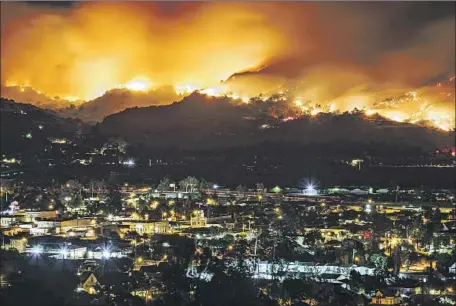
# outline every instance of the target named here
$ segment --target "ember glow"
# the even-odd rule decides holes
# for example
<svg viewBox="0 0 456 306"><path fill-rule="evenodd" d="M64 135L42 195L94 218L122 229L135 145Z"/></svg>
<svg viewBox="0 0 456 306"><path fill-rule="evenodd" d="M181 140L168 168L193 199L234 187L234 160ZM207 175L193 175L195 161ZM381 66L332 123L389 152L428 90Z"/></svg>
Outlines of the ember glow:
<svg viewBox="0 0 456 306"><path fill-rule="evenodd" d="M125 89L127 89L133 91L145 92L151 89L152 85L150 81L146 78L136 78L124 84L116 86L116 88Z"/></svg>
<svg viewBox="0 0 456 306"><path fill-rule="evenodd" d="M369 118L377 114L399 122L423 124L446 130L454 129L455 122L454 101L455 48L454 43L454 5L445 16L403 25L410 4L391 3L363 4L337 3L145 3L99 2L77 3L68 8L2 2L1 68L2 96L19 101L38 101L46 99L57 108L69 103L83 103L102 96L111 89L123 89L152 95L154 90L166 86L172 86L178 96L184 97L196 91L211 97L229 97L236 103L249 103L253 100L277 100L297 117L302 115L317 116L321 113L361 110ZM399 25L393 33L388 27L393 20ZM162 105L173 102L171 98L163 100ZM406 31L401 29L413 29L413 36Z"/></svg>

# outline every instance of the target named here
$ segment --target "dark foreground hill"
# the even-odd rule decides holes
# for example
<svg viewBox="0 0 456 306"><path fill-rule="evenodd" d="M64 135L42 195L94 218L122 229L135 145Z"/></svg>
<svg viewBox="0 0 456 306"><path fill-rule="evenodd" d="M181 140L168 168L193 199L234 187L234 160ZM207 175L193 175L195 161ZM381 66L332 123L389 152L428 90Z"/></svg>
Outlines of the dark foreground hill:
<svg viewBox="0 0 456 306"><path fill-rule="evenodd" d="M321 114L315 117L308 116L299 118L284 118L274 119L268 114L271 106L263 102L239 105L234 105L230 99L224 98L214 98L193 94L181 102L165 106L157 106L128 109L122 112L109 116L101 123L96 126L97 132L104 136L120 136L125 138L133 144L142 144L148 147L173 147L187 149L206 149L252 145L266 141L279 142L289 142L299 144L340 142L346 140L354 142L382 142L393 145L402 146L416 146L426 149L433 149L440 146L454 146L454 132L446 132L406 123L393 122L379 116L368 118L361 113L327 114Z"/></svg>
<svg viewBox="0 0 456 306"><path fill-rule="evenodd" d="M108 117L100 124L90 129L78 120L61 118L57 113L26 104L17 103L7 100L1 100L1 153L10 156L21 154L23 166L28 169L22 181L64 181L74 177L107 179L115 173L117 182L158 183L166 174L178 180L190 175L236 187L239 183L252 185L260 181L270 186L278 184L292 186L303 177L314 177L322 184L331 185L369 184L377 186L393 186L396 182L401 186L455 186L452 177L453 168L423 167L405 168L394 165L426 165L438 163L447 164L452 162L451 157L434 156L435 147L454 146L454 133L447 133L413 125L388 121L383 118L366 118L362 113L338 114L324 114L314 117L276 119L272 117L268 103L235 105L228 99L210 99L195 94L179 103L158 107L133 108ZM136 167L126 167L120 164L106 164L105 155L98 156L90 167L72 162L85 154L92 155L94 149L104 145L111 136L126 138L130 144L124 155L135 160ZM76 140L69 144L50 144L49 139L63 137ZM364 160L362 171L350 165L350 160L359 158Z"/></svg>
<svg viewBox="0 0 456 306"><path fill-rule="evenodd" d="M1 115L1 146L2 154L9 153L26 152L30 150L35 151L39 151L53 138L65 138L72 137L82 130L86 126L79 120L62 118L54 112L28 104L17 103L10 100L0 99Z"/></svg>

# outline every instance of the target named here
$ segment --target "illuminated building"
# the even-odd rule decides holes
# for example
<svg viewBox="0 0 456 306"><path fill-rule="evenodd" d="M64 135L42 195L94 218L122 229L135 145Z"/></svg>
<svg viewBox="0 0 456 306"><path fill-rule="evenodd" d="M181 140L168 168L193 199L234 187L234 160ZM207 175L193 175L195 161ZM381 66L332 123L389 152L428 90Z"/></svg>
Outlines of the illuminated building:
<svg viewBox="0 0 456 306"><path fill-rule="evenodd" d="M190 221L190 225L192 228L205 227L207 224L207 218L205 218L204 213L202 210L196 210L198 211L194 211L191 217Z"/></svg>
<svg viewBox="0 0 456 306"><path fill-rule="evenodd" d="M97 292L96 288L100 285L97 279L93 273L89 272L90 273L85 273L80 276L81 283L79 289L80 287L80 291L84 291L90 294L96 294Z"/></svg>
<svg viewBox="0 0 456 306"><path fill-rule="evenodd" d="M127 225L129 231L136 231L139 235L146 234L168 234L172 233L172 230L170 226L168 221L134 221L131 220L127 221L122 221L122 225Z"/></svg>
<svg viewBox="0 0 456 306"><path fill-rule="evenodd" d="M374 297L372 298L371 303L373 305L403 305L402 302L402 300L398 294L397 294L394 296L386 296L379 291L378 291Z"/></svg>

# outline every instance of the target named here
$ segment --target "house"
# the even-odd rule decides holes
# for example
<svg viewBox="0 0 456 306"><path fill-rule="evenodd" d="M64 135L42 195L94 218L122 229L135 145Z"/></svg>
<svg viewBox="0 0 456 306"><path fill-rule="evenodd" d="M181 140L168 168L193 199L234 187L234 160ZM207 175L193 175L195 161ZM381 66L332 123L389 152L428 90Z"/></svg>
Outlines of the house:
<svg viewBox="0 0 456 306"><path fill-rule="evenodd" d="M3 228L7 228L11 227L12 224L16 222L16 218L17 217L13 216L2 215L0 219L0 226Z"/></svg>
<svg viewBox="0 0 456 306"><path fill-rule="evenodd" d="M456 274L456 262L452 264L449 269L449 273L452 274Z"/></svg>
<svg viewBox="0 0 456 306"><path fill-rule="evenodd" d="M205 227L207 223L207 218L204 217L204 213L201 209L200 211L196 211L191 217L190 224L192 228L203 227Z"/></svg>
<svg viewBox="0 0 456 306"><path fill-rule="evenodd" d="M151 280L157 280L161 279L162 273L162 271L168 267L168 263L164 262L156 262L158 263L152 265L142 266L141 267L139 272L144 275L145 278Z"/></svg>
<svg viewBox="0 0 456 306"><path fill-rule="evenodd" d="M93 249L88 250L87 255L87 259L99 259L118 258L125 257L126 250L125 252L125 250L113 245L105 246L99 245L101 246L98 246Z"/></svg>
<svg viewBox="0 0 456 306"><path fill-rule="evenodd" d="M97 289L100 285L100 284L95 276L92 272L86 272L80 275L80 280L81 282L79 287L80 291L84 291L90 294L95 294L97 293Z"/></svg>
<svg viewBox="0 0 456 306"><path fill-rule="evenodd" d="M25 211L22 217L24 223L25 222L33 222L37 219L53 219L57 218L57 212L56 210L52 210L34 211L28 210L26 211Z"/></svg>
<svg viewBox="0 0 456 306"><path fill-rule="evenodd" d="M170 226L168 221L144 221L130 220L128 221L122 221L122 225L127 226L129 231L135 231L139 234L141 235L146 234L167 234L172 233L172 230Z"/></svg>
<svg viewBox="0 0 456 306"><path fill-rule="evenodd" d="M371 305L403 305L399 294L397 293L393 295L385 294L384 294L380 291L378 291L371 301Z"/></svg>
<svg viewBox="0 0 456 306"><path fill-rule="evenodd" d="M377 188L376 193L381 194L385 194L389 193L389 190L384 188L382 189L378 189Z"/></svg>
<svg viewBox="0 0 456 306"><path fill-rule="evenodd" d="M24 236L17 236L15 237L11 237L10 240L10 247L16 249L19 253L25 252L27 243L27 238Z"/></svg>
<svg viewBox="0 0 456 306"><path fill-rule="evenodd" d="M62 219L56 218L35 218L36 227L29 230L32 235L44 235L50 232L62 233L66 233L72 230L87 230L95 225L95 220L91 218L73 218Z"/></svg>

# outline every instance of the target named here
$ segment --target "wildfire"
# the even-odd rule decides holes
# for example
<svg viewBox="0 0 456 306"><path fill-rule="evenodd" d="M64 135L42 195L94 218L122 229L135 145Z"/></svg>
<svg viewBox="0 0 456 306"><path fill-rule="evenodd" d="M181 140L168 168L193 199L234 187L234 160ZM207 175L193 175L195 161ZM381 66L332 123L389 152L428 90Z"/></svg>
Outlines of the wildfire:
<svg viewBox="0 0 456 306"><path fill-rule="evenodd" d="M408 118L407 114L404 113L399 111L382 111L378 113L394 121L399 122L403 122L410 118Z"/></svg>
<svg viewBox="0 0 456 306"><path fill-rule="evenodd" d="M192 93L198 90L199 88L199 86L192 84L178 84L175 86L175 90L178 95L187 95Z"/></svg>
<svg viewBox="0 0 456 306"><path fill-rule="evenodd" d="M2 92L2 96L19 101L41 101L45 96L59 108L65 101L74 102L90 101L113 89L120 89L148 94L161 86L171 86L177 95L183 97L195 92L212 97L227 97L240 104L264 101L276 116L283 118L296 118L300 116L317 116L322 113L340 113L361 110L367 118L377 114L398 122L425 124L444 130L454 129L454 71L448 80L420 88L414 88L440 71L447 54L454 58L454 48L446 47L449 40L441 37L454 38L454 22L439 23L418 33L417 38L425 37L414 46L404 45L404 49L392 50L385 56L372 50L385 49L369 45L380 39L360 43L360 37L386 37L382 26L364 26L344 10L340 12L345 18L326 17L316 4L257 4L235 3L199 5L195 4L164 14L157 3L95 2L80 4L62 14L58 11L17 16L7 11L10 4L2 4L2 13L13 16L2 25L1 76L8 93ZM368 65L353 63L353 50L367 58L377 58L376 63ZM402 56L410 50L420 49L419 56ZM340 37L357 39L341 45ZM423 56L438 53L442 56ZM348 24L344 20L356 20Z"/></svg>
<svg viewBox="0 0 456 306"><path fill-rule="evenodd" d="M388 99L373 104L374 108L365 108L366 100L360 96L350 96L345 99L350 102L343 108L339 106L337 102L319 103L308 101L304 102L301 96L293 97L294 93L280 90L276 93L273 92L269 95L250 96L238 94L232 91L229 85L223 84L205 88L202 88L195 84L184 84L174 85L175 91L179 96L186 96L194 92L198 92L209 97L226 97L231 99L240 103L250 103L251 100L262 101L272 101L284 107L290 107L295 109L295 115L286 117L283 121L287 121L303 115L309 115L313 117L321 113L334 113L346 111L351 111L356 108L362 109L365 116L370 117L376 114L397 122L406 122L416 124L425 124L446 131L454 130L455 126L455 117L444 107L437 108L422 98L420 94L416 91L410 91L406 93L401 97ZM121 89L125 89L135 92L148 92L154 88L154 84L146 77L137 77L132 79L124 84L118 85L114 88ZM7 86L17 88L21 93L31 90L40 94L44 94L40 90L14 82L10 82ZM57 96L49 98L53 100L65 100L69 102L75 102L82 100L74 96L66 96L60 97ZM407 105L414 105L415 110ZM442 85L436 87L440 88Z"/></svg>
<svg viewBox="0 0 456 306"><path fill-rule="evenodd" d="M374 110L365 110L364 114L369 117L372 116L378 112Z"/></svg>
<svg viewBox="0 0 456 306"><path fill-rule="evenodd" d="M140 77L132 80L124 84L116 86L118 87L116 88L127 89L133 91L142 92L146 92L150 90L152 86L151 82L146 78L142 77Z"/></svg>

